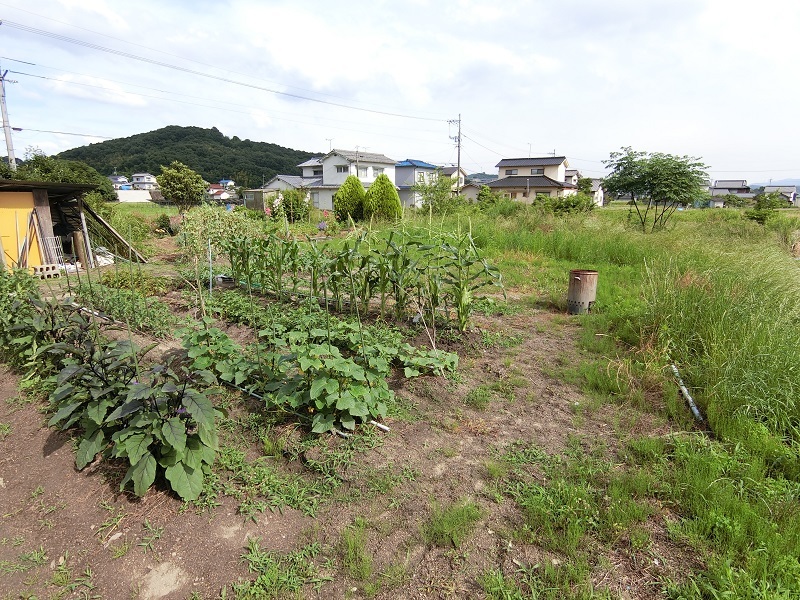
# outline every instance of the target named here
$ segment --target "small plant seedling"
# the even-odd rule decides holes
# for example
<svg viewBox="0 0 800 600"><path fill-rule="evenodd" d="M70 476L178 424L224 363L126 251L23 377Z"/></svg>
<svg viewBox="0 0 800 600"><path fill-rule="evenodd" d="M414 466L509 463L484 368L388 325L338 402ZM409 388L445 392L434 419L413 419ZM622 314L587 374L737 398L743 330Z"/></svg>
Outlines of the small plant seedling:
<svg viewBox="0 0 800 600"><path fill-rule="evenodd" d="M366 548L367 538L366 528L368 523L362 518L356 518L353 524L343 531L339 547L342 563L348 574L354 579L360 581L366 581L372 576L373 570L372 558L368 553Z"/></svg>
<svg viewBox="0 0 800 600"><path fill-rule="evenodd" d="M159 559L159 555L154 546L154 543L160 539L165 527L156 527L151 524L148 519L145 519L142 526L145 532L146 532L138 546L143 548L145 554L149 551L153 552L157 559Z"/></svg>
<svg viewBox="0 0 800 600"><path fill-rule="evenodd" d="M0 441L4 440L7 436L11 434L12 430L12 426L6 423L0 423Z"/></svg>
<svg viewBox="0 0 800 600"><path fill-rule="evenodd" d="M99 506L108 511L109 515L105 521L99 525L96 535L105 541L120 524L126 515L124 508L117 508L106 501L102 501Z"/></svg>
<svg viewBox="0 0 800 600"><path fill-rule="evenodd" d="M113 559L123 558L129 551L131 547L131 543L126 539L123 543L116 545L110 547L111 553Z"/></svg>

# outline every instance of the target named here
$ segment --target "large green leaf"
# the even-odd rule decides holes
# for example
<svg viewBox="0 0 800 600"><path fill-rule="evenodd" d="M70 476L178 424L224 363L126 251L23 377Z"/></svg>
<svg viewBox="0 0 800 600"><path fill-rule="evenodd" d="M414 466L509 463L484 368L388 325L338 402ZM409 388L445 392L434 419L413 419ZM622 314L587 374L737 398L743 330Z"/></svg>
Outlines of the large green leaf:
<svg viewBox="0 0 800 600"><path fill-rule="evenodd" d="M165 469L165 476L170 483L173 490L184 500L194 500L198 498L202 490L203 476L201 469L194 469L181 462L175 464Z"/></svg>
<svg viewBox="0 0 800 600"><path fill-rule="evenodd" d="M155 480L157 463L152 454L148 452L134 465L129 468L119 490L123 490L126 484L132 480L134 484L134 493L140 497L144 495Z"/></svg>
<svg viewBox="0 0 800 600"><path fill-rule="evenodd" d="M176 417L172 417L164 422L161 430L165 441L174 448L176 452L181 452L185 449L186 443L186 427L180 418Z"/></svg>
<svg viewBox="0 0 800 600"><path fill-rule="evenodd" d="M93 461L98 452L104 447L106 440L102 429L98 429L91 435L81 440L76 455L76 467L80 470Z"/></svg>
<svg viewBox="0 0 800 600"><path fill-rule="evenodd" d="M70 416L76 409L82 405L82 402L79 401L70 403L59 408L56 414L49 420L48 425L52 426L56 424Z"/></svg>
<svg viewBox="0 0 800 600"><path fill-rule="evenodd" d="M333 428L334 418L334 414L325 414L319 413L314 416L313 422L312 433L324 433L331 430Z"/></svg>
<svg viewBox="0 0 800 600"><path fill-rule="evenodd" d="M67 383L59 387L51 394L50 398L50 402L55 404L59 402L69 396L73 394L75 390L75 386Z"/></svg>
<svg viewBox="0 0 800 600"><path fill-rule="evenodd" d="M142 409L144 406L140 400L133 400L124 403L116 409L106 418L106 422L110 422L116 420L124 418Z"/></svg>
<svg viewBox="0 0 800 600"><path fill-rule="evenodd" d="M114 400L106 398L107 399L94 400L88 403L86 411L86 416L98 425L102 424L104 422L106 414L109 408L114 404Z"/></svg>
<svg viewBox="0 0 800 600"><path fill-rule="evenodd" d="M199 424L197 428L197 434L204 445L215 451L218 450L218 443L219 443L217 431L214 425Z"/></svg>
<svg viewBox="0 0 800 600"><path fill-rule="evenodd" d="M143 456L149 452L149 447L153 440L153 436L141 433L137 433L126 438L124 445L130 464L134 465L140 461Z"/></svg>
<svg viewBox="0 0 800 600"><path fill-rule="evenodd" d="M187 390L182 400L182 405L192 416L198 424L205 424L209 425L213 423L214 417L214 412L212 402L203 394L193 390Z"/></svg>

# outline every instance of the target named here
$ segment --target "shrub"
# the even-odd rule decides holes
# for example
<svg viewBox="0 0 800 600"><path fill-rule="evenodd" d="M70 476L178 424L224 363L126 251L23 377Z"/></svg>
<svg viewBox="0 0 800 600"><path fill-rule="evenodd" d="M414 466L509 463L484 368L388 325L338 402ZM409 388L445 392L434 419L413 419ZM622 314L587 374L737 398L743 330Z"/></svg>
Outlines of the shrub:
<svg viewBox="0 0 800 600"><path fill-rule="evenodd" d="M402 211L399 196L396 188L394 184L385 174L380 174L372 184L366 194L364 204L364 218L376 217L381 219L394 220L400 217Z"/></svg>
<svg viewBox="0 0 800 600"><path fill-rule="evenodd" d="M554 197L542 195L537 195L535 203L539 205L545 210L557 215L562 214L567 214L592 211L595 206L592 196L581 193L560 197Z"/></svg>
<svg viewBox="0 0 800 600"><path fill-rule="evenodd" d="M356 176L350 175L333 196L333 201L334 211L338 220L345 223L350 217L355 221L362 219L364 214L365 191L361 182Z"/></svg>

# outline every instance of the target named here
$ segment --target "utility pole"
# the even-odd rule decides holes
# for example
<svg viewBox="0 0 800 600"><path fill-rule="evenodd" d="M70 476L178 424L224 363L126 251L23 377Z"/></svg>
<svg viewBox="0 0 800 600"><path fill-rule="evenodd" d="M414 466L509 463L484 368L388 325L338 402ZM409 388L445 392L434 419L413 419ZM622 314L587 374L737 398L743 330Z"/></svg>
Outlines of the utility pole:
<svg viewBox="0 0 800 600"><path fill-rule="evenodd" d="M335 138L325 138L329 143L329 153L332 149L332 140Z"/></svg>
<svg viewBox="0 0 800 600"><path fill-rule="evenodd" d="M0 73L0 107L2 111L2 121L7 150L7 154L9 167L12 171L16 171L17 166L13 148L12 134L7 112L5 86L7 70ZM16 83L12 79L11 83Z"/></svg>
<svg viewBox="0 0 800 600"><path fill-rule="evenodd" d="M448 123L454 124L458 124L458 132L456 136L449 138L456 141L457 147L457 168L456 191L457 194L460 193L461 169L461 114L459 113L457 120L449 120Z"/></svg>

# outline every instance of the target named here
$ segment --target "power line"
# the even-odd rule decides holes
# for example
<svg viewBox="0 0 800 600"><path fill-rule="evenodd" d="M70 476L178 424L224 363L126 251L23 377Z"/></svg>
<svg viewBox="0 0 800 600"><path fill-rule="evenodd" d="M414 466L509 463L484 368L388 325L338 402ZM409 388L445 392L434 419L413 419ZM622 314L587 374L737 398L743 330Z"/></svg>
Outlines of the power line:
<svg viewBox="0 0 800 600"><path fill-rule="evenodd" d="M78 133L58 131L46 130L34 129L28 128L12 127L13 131L23 132L24 131L47 133L65 135L86 137L106 139L115 139L110 137L91 134Z"/></svg>
<svg viewBox="0 0 800 600"><path fill-rule="evenodd" d="M284 83L272 81L267 79L256 77L251 74L231 70L228 68L222 68L212 64L154 48L123 39L57 19L4 3L0 1L0 6L5 6L9 8L27 13L34 16L65 25L126 44L194 63L203 66L227 72L272 84L281 85L285 87L312 93L323 96L347 100L349 99L344 97ZM362 104L372 104L367 101Z"/></svg>
<svg viewBox="0 0 800 600"><path fill-rule="evenodd" d="M34 34L122 57L210 79L278 95L336 107L382 115L417 120L439 122L445 122L445 119L417 116L373 109L364 108L346 104L329 101L293 93L277 90L203 72L140 56L54 33L6 20L1 20L0 25L5 25L25 32Z"/></svg>
<svg viewBox="0 0 800 600"><path fill-rule="evenodd" d="M7 60L63 73L87 77L97 80L110 82L141 89L193 99L206 99L200 97L173 91L130 83L126 81L116 80L80 72L72 71L2 56L0 56L0 60ZM119 90L75 81L66 81L58 78L17 71L9 71L16 74L87 87L94 87L114 92ZM274 118L272 113L284 114L294 116L300 113L270 109L266 111L258 106L243 104L220 100L214 100L215 103L246 108L253 110L258 110ZM364 123L325 117L325 122L335 122L360 125ZM163 99L159 96L154 96L138 93L137 95L144 98ZM189 105L216 108L212 105L183 102ZM421 132L436 134L437 132L425 129L416 129ZM176 103L181 101L162 98ZM300 123L309 123L306 121L292 121Z"/></svg>
<svg viewBox="0 0 800 600"><path fill-rule="evenodd" d="M206 104L193 102L138 93L125 92L135 96L188 105L241 114L251 115L251 110L263 110L257 107L249 107L245 105L223 102L220 103L251 109L249 111L239 110ZM15 74L25 76L62 83L113 92L118 92L119 90L102 86L79 82L72 81L66 82L57 78L17 71L10 71ZM400 139L419 140L419 137L414 137L400 136L393 134L373 131L368 131L329 125L325 124L326 129L332 129L360 133L378 133L383 136ZM305 121L274 116L265 111L262 111L271 119L306 125L316 125L316 123ZM449 142L439 142L425 139L426 143L434 144L449 145ZM181 94L177 94L189 97L193 97Z"/></svg>

